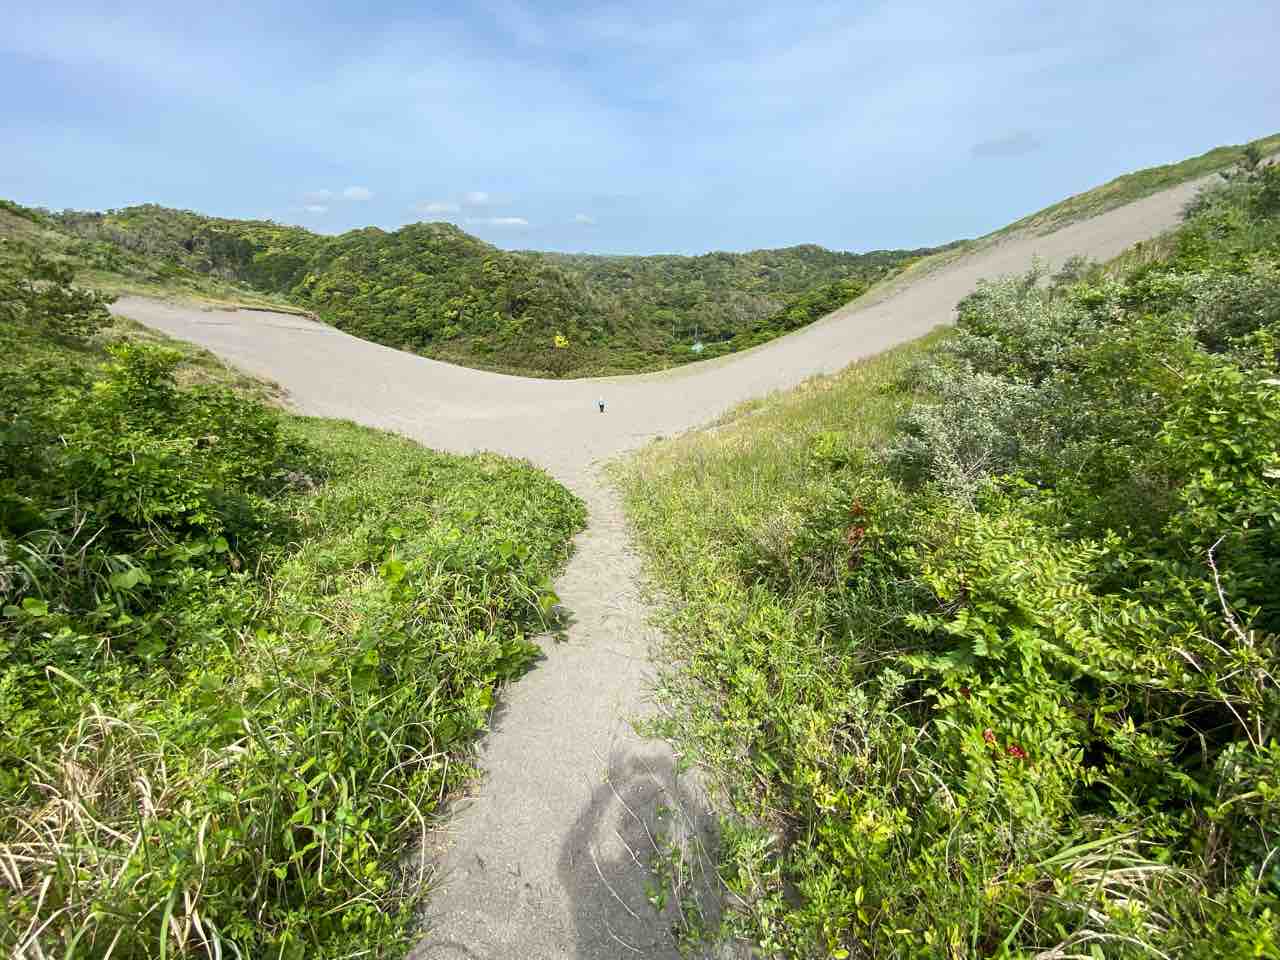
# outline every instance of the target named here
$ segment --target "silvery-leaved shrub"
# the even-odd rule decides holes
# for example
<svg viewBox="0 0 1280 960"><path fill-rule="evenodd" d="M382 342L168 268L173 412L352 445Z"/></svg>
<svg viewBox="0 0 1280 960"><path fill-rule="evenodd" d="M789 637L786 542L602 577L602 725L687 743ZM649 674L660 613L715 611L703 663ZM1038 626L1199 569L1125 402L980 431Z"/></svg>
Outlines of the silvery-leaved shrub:
<svg viewBox="0 0 1280 960"><path fill-rule="evenodd" d="M984 282L957 306L957 333L945 344L944 353L967 360L976 370L1031 383L1039 383L1060 368L1080 341L1098 329L1102 322L1097 311L1088 309L1084 304L1042 283L1045 276L1044 265L1038 262L1025 275Z"/></svg>
<svg viewBox="0 0 1280 960"><path fill-rule="evenodd" d="M903 419L900 433L889 449L890 461L905 475L919 481L934 481L950 494L968 501L985 478L1010 470L1021 450L1016 423L1033 415L1039 405L1036 391L1033 387L984 372L976 372L962 363L939 363L922 378L936 397L936 402L916 404Z"/></svg>
<svg viewBox="0 0 1280 960"><path fill-rule="evenodd" d="M1244 272L1206 271L1191 275L1186 282L1187 305L1194 323L1195 334L1209 349L1217 351L1224 349L1232 342L1270 324L1280 323L1280 270L1274 262L1260 260L1249 264Z"/></svg>

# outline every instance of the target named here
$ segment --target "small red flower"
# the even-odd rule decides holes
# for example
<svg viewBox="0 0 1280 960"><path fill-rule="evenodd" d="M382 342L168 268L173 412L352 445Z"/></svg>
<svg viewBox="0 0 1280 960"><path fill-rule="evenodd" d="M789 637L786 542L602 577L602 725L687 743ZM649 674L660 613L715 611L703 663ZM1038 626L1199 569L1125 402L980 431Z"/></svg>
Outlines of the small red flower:
<svg viewBox="0 0 1280 960"><path fill-rule="evenodd" d="M1020 746L1016 744L1011 744L1007 749L1008 755L1019 760L1026 760L1028 756L1025 750Z"/></svg>
<svg viewBox="0 0 1280 960"><path fill-rule="evenodd" d="M971 695L971 690L967 686L959 688L959 692L965 699L969 699Z"/></svg>
<svg viewBox="0 0 1280 960"><path fill-rule="evenodd" d="M996 741L994 732L989 727L983 731L983 737L986 743L990 745L994 745Z"/></svg>

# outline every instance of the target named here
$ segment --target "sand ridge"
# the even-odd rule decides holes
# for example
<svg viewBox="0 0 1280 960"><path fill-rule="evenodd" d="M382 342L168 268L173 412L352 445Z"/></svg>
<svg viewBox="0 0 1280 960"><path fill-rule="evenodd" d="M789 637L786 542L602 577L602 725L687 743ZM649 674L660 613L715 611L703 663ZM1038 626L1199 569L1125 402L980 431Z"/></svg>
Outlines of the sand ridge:
<svg viewBox="0 0 1280 960"><path fill-rule="evenodd" d="M1175 225L1184 206L1205 181L1194 181L1043 235L1013 234L926 274L849 305L809 327L745 353L656 374L574 381L547 381L477 371L425 359L361 340L296 316L253 311L218 311L139 298L120 299L113 311L210 349L237 366L280 383L300 413L348 419L395 431L435 448L457 452L489 450L532 460L585 498L590 511L589 527L575 540L575 554L555 586L572 618L564 642L544 641L545 657L534 670L507 690L479 752L485 775L443 828L437 879L414 958L677 958L668 912L658 916L646 900L646 858L653 848L658 807L678 803L704 831L712 820L697 796L676 778L670 749L633 733L630 720L647 714L652 628L640 590L641 574L617 497L598 474L599 464L652 438L703 425L741 401L796 384L921 335L952 319L955 304L983 278L1024 271L1038 255L1051 269L1077 253L1102 261ZM605 415L595 408L601 395L609 402Z"/></svg>

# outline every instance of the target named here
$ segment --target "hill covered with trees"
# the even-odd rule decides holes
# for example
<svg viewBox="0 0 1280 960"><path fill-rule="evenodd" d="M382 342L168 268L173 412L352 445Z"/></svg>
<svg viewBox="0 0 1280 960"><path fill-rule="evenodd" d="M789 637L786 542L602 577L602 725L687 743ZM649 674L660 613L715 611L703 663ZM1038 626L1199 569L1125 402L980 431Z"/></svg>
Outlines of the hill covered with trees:
<svg viewBox="0 0 1280 960"><path fill-rule="evenodd" d="M841 253L812 245L744 253L713 253L702 256L592 256L503 251L447 223L415 223L390 232L372 226L332 237L269 221L220 219L148 204L103 212L47 212L5 203L0 218L7 248L60 257L91 273L131 278L144 291L156 283L175 292L219 292L224 296L260 295L291 303L352 334L412 352L470 366L535 376L570 377L652 370L750 347L805 325L864 292L868 286L933 249Z"/></svg>

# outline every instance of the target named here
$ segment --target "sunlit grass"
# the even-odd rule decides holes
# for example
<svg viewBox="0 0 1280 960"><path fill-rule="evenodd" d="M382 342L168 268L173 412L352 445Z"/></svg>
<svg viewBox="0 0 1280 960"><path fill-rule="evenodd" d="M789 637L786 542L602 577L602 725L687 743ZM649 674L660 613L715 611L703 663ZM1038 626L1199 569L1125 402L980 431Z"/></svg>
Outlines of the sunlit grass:
<svg viewBox="0 0 1280 960"><path fill-rule="evenodd" d="M746 523L784 524L789 503L805 495L810 477L809 458L816 444L849 450L874 446L886 438L911 398L900 384L916 362L948 333L939 331L911 343L856 364L839 373L811 378L792 390L748 401L728 412L710 427L652 443L616 470L628 497L628 506L643 536L661 537L665 547L676 548L681 538L689 540L684 549L695 550L694 542L715 539L716 532Z"/></svg>

